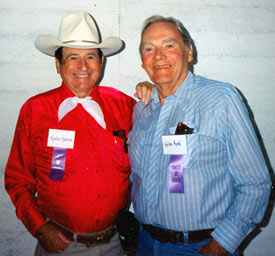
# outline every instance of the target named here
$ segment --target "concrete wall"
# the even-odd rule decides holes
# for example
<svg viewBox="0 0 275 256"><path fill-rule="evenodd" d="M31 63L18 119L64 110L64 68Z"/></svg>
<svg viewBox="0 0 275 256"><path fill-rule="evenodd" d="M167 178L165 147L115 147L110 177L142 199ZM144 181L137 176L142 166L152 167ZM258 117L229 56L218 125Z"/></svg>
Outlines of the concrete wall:
<svg viewBox="0 0 275 256"><path fill-rule="evenodd" d="M116 87L132 96L137 82L146 79L145 73L142 69L138 51L141 27L144 19L153 14L158 14L177 17L184 23L195 41L198 52L198 62L195 66L195 73L234 84L244 95L251 109L265 148L267 160L271 174L275 159L275 134L274 130L275 106L274 102L275 66L275 0L134 0L84 0L80 1L70 0L57 1L45 0L13 0L0 2L0 76L1 80L0 87L0 149L0 254L4 256L18 255L23 256L28 256L32 254L36 241L26 231L23 225L15 218L14 208L3 188L3 174L9 151L20 106L31 96L59 85L60 79L56 73L53 59L37 51L32 44L39 34L57 34L60 21L64 14L74 10L86 10L92 13L100 27L103 38L113 35L119 36L126 42L126 48L121 54L108 59L104 78L100 84ZM245 255L275 255L274 234L275 217L272 213L273 205L272 200L264 220L260 226L262 230L260 234L256 231L247 239L243 245Z"/></svg>

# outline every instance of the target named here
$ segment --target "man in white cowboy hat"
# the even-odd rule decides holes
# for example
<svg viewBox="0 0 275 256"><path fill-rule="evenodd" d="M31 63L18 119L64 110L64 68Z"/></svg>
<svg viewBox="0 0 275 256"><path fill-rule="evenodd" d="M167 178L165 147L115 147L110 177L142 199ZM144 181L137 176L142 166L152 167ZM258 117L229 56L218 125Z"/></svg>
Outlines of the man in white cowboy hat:
<svg viewBox="0 0 275 256"><path fill-rule="evenodd" d="M96 83L100 76L104 57L118 52L122 46L122 42L119 38L111 37L100 43L98 28L94 20L88 12L78 11L66 15L61 22L58 38L48 35L41 36L35 42L36 49L50 56L55 56L57 73L62 77L62 83L60 87L35 96L28 100L21 109L5 174L5 186L16 208L17 215L31 234L38 239L35 255L94 255L122 255L118 236L115 229L115 221L117 214L126 204L128 200L130 167L126 144L127 135L132 126L132 109L136 102L132 98L113 88L98 86Z"/></svg>

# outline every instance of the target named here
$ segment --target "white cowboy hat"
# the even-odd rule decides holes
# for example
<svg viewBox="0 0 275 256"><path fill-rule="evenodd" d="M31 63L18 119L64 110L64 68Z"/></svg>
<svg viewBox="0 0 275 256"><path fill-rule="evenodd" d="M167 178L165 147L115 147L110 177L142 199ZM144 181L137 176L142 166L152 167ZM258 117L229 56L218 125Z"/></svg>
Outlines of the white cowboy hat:
<svg viewBox="0 0 275 256"><path fill-rule="evenodd" d="M100 42L100 36L95 22L93 18L89 13L82 11L77 11L70 13L63 18L60 25L58 38L51 35L43 35L36 39L35 44L36 48L43 53L51 56L55 56L55 51L61 47L65 47L83 49L96 48L100 48L105 56L113 54L119 51L123 45L121 40L116 37L110 37L106 39L102 42Z"/></svg>

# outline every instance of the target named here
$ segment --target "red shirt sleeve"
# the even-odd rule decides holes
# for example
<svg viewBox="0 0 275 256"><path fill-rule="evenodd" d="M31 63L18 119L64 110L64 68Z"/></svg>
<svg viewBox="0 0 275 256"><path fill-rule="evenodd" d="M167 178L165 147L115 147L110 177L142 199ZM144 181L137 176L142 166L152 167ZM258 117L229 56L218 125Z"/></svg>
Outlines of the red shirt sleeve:
<svg viewBox="0 0 275 256"><path fill-rule="evenodd" d="M23 223L31 234L34 236L40 226L46 223L45 219L41 214L36 204L36 183L34 159L32 148L30 144L31 132L31 127L30 123L31 115L30 110L28 107L28 103L25 103L21 109L16 128L11 150L7 164L5 174L5 187L12 201L16 208L16 212L17 216Z"/></svg>

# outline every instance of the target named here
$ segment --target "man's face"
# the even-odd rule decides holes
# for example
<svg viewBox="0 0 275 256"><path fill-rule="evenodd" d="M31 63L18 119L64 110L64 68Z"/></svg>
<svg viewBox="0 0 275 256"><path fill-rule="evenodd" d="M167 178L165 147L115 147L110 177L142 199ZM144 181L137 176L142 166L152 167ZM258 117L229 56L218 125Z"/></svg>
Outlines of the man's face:
<svg viewBox="0 0 275 256"><path fill-rule="evenodd" d="M188 73L188 63L192 61L192 45L187 54L184 42L179 32L174 24L164 22L160 22L151 25L146 29L142 39L141 46L142 67L144 68L150 78L155 84L157 88L168 89L170 94L174 94L180 85L184 80Z"/></svg>
<svg viewBox="0 0 275 256"><path fill-rule="evenodd" d="M99 77L101 72L102 62L99 60L98 51L97 49L77 49L64 47L62 50L62 65L56 58L56 64L57 72L68 87L76 96L81 97L86 97L91 93L94 86Z"/></svg>

